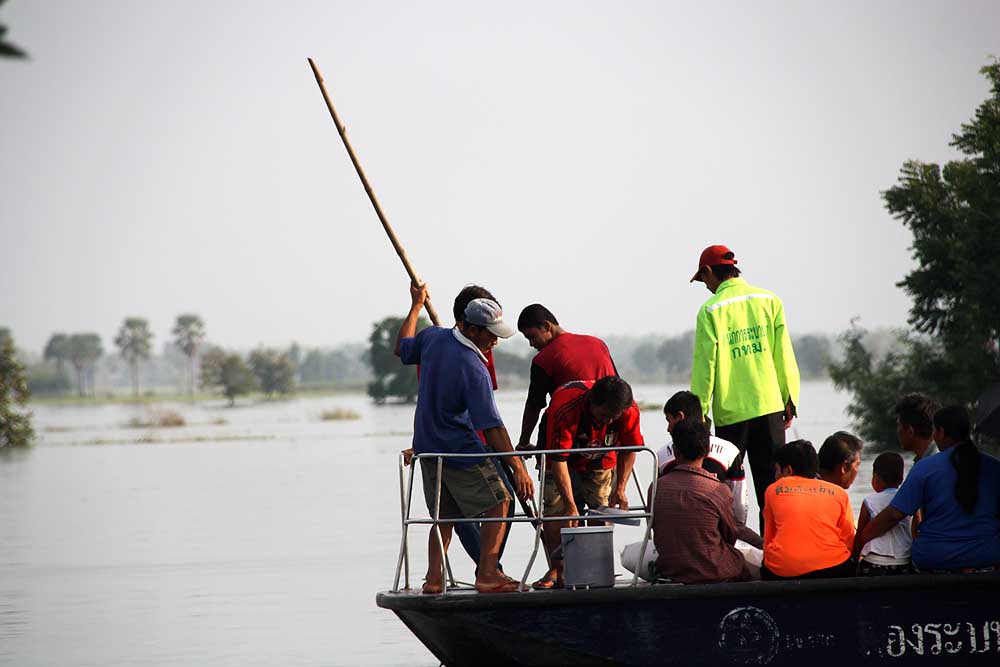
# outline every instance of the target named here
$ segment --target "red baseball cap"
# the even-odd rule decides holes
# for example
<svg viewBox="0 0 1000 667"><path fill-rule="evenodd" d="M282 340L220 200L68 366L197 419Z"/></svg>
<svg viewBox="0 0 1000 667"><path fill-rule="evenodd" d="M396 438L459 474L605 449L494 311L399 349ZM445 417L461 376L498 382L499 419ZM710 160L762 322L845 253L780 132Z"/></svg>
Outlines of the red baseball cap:
<svg viewBox="0 0 1000 667"><path fill-rule="evenodd" d="M735 265L738 263L733 252L727 247L723 245L713 245L704 249L701 254L699 261L698 269L692 278L690 282L701 281L699 274L704 267L722 265Z"/></svg>

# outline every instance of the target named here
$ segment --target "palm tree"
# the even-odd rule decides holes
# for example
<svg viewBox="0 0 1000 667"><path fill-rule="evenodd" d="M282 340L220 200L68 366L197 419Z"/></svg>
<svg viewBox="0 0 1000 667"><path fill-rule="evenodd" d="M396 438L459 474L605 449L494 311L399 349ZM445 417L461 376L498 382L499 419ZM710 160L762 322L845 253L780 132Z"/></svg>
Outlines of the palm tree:
<svg viewBox="0 0 1000 667"><path fill-rule="evenodd" d="M115 344L119 347L122 357L129 363L131 372L134 396L138 399L140 390L139 375L139 362L149 358L151 350L152 333L149 329L147 320L140 318L126 318L115 339Z"/></svg>
<svg viewBox="0 0 1000 667"><path fill-rule="evenodd" d="M189 393L193 397L195 389L195 367L198 350L205 337L205 328L204 323L198 315L192 314L182 314L177 317L175 325L172 331L175 337L175 345L188 357Z"/></svg>

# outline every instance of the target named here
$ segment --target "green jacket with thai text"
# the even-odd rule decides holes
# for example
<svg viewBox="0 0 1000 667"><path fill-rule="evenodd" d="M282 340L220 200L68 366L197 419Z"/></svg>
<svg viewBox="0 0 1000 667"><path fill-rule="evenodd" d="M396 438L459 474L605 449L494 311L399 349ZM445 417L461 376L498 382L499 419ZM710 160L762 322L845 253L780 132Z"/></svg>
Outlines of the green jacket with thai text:
<svg viewBox="0 0 1000 667"><path fill-rule="evenodd" d="M788 399L797 406L799 401L800 377L784 316L783 305L779 297L772 292L751 286L742 278L732 278L720 284L715 294L701 306L697 317L690 390L701 398L703 410L707 416L710 406L715 425L724 426L782 411Z"/></svg>

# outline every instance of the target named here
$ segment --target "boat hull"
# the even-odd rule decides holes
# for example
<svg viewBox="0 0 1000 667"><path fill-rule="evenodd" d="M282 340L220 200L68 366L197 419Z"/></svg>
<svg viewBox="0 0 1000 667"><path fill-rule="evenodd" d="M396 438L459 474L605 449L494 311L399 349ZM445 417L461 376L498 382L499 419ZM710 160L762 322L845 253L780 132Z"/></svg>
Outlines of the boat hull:
<svg viewBox="0 0 1000 667"><path fill-rule="evenodd" d="M463 591L442 596L423 596L412 593L379 593L377 604L393 611L444 665L608 665L738 665L755 664L853 667L867 664L1000 665L1000 574L970 575L919 576L778 582L756 582L692 586L660 585L580 591L535 591L517 594L483 595Z"/></svg>

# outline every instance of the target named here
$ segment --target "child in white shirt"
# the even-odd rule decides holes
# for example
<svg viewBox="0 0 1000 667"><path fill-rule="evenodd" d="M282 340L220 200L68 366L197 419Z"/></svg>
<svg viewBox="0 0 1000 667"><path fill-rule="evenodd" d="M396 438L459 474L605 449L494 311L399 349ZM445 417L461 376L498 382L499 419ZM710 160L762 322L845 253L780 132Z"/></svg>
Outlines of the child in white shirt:
<svg viewBox="0 0 1000 667"><path fill-rule="evenodd" d="M908 574L912 572L910 561L910 553L912 541L910 517L906 517L883 535L867 543L862 549L857 574L864 576L874 576ZM903 480L904 474L904 461L898 453L887 452L879 455L873 463L872 488L877 492L864 498L859 517L857 533L859 535L869 521L890 504Z"/></svg>

